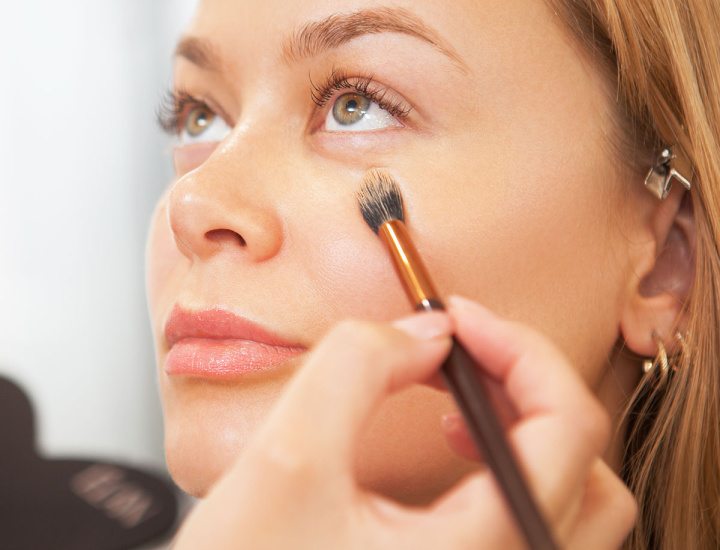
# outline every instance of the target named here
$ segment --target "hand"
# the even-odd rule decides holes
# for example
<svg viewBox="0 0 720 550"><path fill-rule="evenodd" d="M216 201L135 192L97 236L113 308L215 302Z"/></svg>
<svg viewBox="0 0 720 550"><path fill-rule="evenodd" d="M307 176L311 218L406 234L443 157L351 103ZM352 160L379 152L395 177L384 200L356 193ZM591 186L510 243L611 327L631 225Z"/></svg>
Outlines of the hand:
<svg viewBox="0 0 720 550"><path fill-rule="evenodd" d="M617 549L631 529L636 514L634 501L628 490L600 458L609 438L609 421L603 409L561 353L541 335L523 326L501 320L485 309L464 299L454 299L448 314L422 313L388 325L349 321L338 326L315 348L265 423L228 474L212 490L205 501L198 505L182 528L174 548L183 549L385 549L523 549L524 543L489 471L481 471L468 476L427 508L409 508L362 489L354 477L353 460L355 444L367 420L384 397L409 385L430 379L450 349L450 335L453 331L509 401L517 415L507 431L532 491L563 548L588 550ZM447 436L463 454L472 453L461 429L451 429Z"/></svg>

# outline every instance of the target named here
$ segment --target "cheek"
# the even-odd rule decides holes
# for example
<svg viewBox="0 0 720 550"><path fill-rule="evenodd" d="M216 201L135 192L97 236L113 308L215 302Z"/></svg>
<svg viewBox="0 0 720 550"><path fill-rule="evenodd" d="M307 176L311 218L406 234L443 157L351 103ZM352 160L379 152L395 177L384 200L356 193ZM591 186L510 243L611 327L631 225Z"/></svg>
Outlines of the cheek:
<svg viewBox="0 0 720 550"><path fill-rule="evenodd" d="M289 290L295 288L303 291L299 299L305 308L299 321L311 343L317 341L335 323L349 317L380 321L386 321L410 314L412 309L391 261L389 253L379 238L365 222L361 216L355 193L364 172L334 176L328 185L333 190L324 195L319 193L309 198L299 194L291 202L303 206L286 215L288 243L274 268L282 272L282 288ZM306 187L312 189L312 181Z"/></svg>
<svg viewBox="0 0 720 550"><path fill-rule="evenodd" d="M345 233L328 233L308 246L312 259L308 264L308 278L322 299L329 320L338 320L348 316L379 320L390 320L410 312L410 306L406 299L388 255L378 237L367 228L367 231L357 230L358 236Z"/></svg>
<svg viewBox="0 0 720 550"><path fill-rule="evenodd" d="M402 169L408 226L441 294L459 293L481 302L502 315L531 325L543 332L565 351L592 385L598 378L604 366L604 359L616 340L624 285L621 235L613 227L613 210L598 189L607 188L615 176L608 174L601 155L588 149L580 155L568 154L559 146L552 156L553 143L547 143L545 162L533 164L518 162L502 153L503 144L488 144L485 156L473 156L468 139L455 142L435 155L436 162L418 167L408 163Z"/></svg>

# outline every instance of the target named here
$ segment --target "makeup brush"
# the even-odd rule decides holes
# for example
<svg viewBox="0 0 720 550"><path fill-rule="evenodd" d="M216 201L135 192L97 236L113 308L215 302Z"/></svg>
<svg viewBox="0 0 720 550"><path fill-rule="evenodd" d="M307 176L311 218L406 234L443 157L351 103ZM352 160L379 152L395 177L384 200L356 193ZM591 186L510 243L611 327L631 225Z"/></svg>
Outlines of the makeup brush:
<svg viewBox="0 0 720 550"><path fill-rule="evenodd" d="M452 350L441 369L441 373L463 416L477 448L492 471L521 529L531 550L554 550L558 548L529 490L479 376L479 369L457 339L453 338ZM445 308L405 227L403 199L399 188L390 175L382 171L377 170L369 172L357 196L363 218L389 249L396 269L407 295L416 311L444 310Z"/></svg>

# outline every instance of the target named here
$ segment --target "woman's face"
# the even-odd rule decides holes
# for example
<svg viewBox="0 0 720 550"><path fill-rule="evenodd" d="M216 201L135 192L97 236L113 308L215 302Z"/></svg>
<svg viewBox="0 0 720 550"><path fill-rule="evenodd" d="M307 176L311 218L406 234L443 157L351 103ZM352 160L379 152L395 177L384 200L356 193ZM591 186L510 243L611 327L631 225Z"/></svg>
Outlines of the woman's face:
<svg viewBox="0 0 720 550"><path fill-rule="evenodd" d="M148 290L166 424L168 466L181 488L201 496L234 460L303 361L303 353L346 316L389 321L411 311L385 249L360 216L355 194L368 170L381 167L395 177L404 194L407 224L441 294L458 293L479 301L503 315L539 327L564 350L598 392L611 376L607 358L618 336L619 318L630 270L619 201L628 200L606 147L611 117L607 88L540 0L400 0L389 3L370 0L232 0L205 0L180 44L175 67L176 108L167 122L181 134L174 156L177 176L157 207L148 245ZM405 501L424 502L471 468L448 449L441 432L441 415L454 409L447 394L418 386L386 401L358 450L358 474L365 485Z"/></svg>

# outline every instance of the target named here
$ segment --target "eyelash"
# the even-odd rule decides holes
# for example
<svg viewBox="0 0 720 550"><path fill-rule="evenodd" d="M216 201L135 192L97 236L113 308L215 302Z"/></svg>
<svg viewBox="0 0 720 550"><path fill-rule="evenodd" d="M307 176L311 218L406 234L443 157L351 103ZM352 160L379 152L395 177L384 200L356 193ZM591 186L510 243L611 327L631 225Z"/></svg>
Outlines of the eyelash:
<svg viewBox="0 0 720 550"><path fill-rule="evenodd" d="M311 99L320 108L326 105L338 91L351 90L375 103L380 107L399 119L407 118L411 109L398 100L387 98L388 88L379 87L372 77L363 76L349 77L345 72L334 69L322 83L316 84L311 81ZM186 91L172 88L165 93L158 106L156 112L157 122L163 131L172 136L179 136L182 132L185 121L184 116L191 108L200 107L213 112L215 111L205 102L194 97Z"/></svg>
<svg viewBox="0 0 720 550"><path fill-rule="evenodd" d="M343 90L351 90L375 103L381 108L387 111L392 115L400 119L407 117L411 110L401 102L387 97L388 87L382 88L374 81L373 77L365 76L348 77L344 71L333 69L328 77L321 83L317 85L311 81L312 90L311 95L313 102L319 107L326 105L336 92Z"/></svg>
<svg viewBox="0 0 720 550"><path fill-rule="evenodd" d="M157 121L162 130L171 135L176 136L182 132L185 123L184 116L191 108L201 107L213 112L215 111L205 102L197 99L187 92L173 88L166 92L160 102L156 111Z"/></svg>

